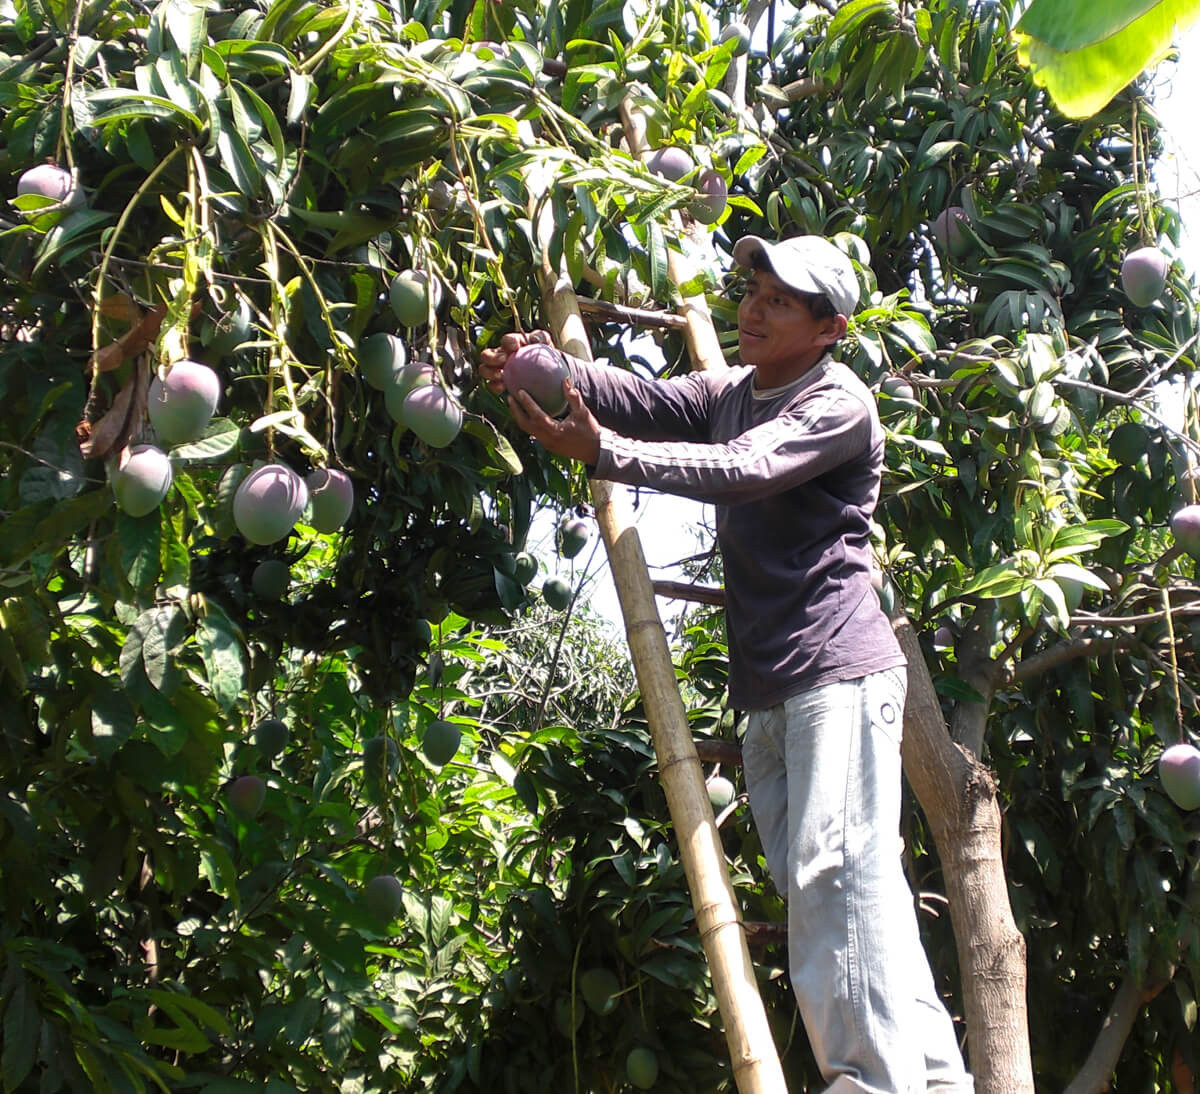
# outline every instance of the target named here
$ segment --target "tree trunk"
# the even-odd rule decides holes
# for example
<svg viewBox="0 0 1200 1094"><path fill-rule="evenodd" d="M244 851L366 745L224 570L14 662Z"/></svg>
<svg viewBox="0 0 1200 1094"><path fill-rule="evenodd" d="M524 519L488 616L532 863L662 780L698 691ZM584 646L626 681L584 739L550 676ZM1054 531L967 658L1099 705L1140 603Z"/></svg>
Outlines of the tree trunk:
<svg viewBox="0 0 1200 1094"><path fill-rule="evenodd" d="M988 771L976 758L951 739L934 686L913 628L905 617L894 620L894 628L908 661L908 697L906 706L903 756L905 773L929 821L940 857L958 952L966 1018L968 1055L978 1094L1019 1094L1034 1091L1027 1016L1025 942L1013 919L1001 854L1001 817L994 784Z"/></svg>

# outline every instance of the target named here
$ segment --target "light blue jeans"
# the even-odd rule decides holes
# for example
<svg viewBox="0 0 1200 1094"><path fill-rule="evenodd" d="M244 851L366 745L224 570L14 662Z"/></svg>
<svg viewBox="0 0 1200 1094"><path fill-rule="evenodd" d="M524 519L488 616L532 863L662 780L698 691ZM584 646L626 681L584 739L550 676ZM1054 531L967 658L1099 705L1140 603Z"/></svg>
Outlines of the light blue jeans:
<svg viewBox="0 0 1200 1094"><path fill-rule="evenodd" d="M963 1064L950 1017L939 999L919 934L914 902L900 858L901 744L906 677L902 668L814 688L767 710L751 712L743 743L744 770L752 813L773 879L787 900L790 974L808 1036L823 1076L834 1094L922 1094L926 1091L969 1092L975 1087Z"/></svg>

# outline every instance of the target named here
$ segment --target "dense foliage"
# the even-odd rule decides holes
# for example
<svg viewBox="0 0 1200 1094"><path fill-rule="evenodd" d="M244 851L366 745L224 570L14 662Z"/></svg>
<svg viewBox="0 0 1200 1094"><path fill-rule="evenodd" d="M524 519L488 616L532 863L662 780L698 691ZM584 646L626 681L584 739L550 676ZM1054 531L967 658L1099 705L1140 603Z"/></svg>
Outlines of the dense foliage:
<svg viewBox="0 0 1200 1094"><path fill-rule="evenodd" d="M1162 794L1154 762L1194 718L1196 564L1172 546L1168 517L1196 488L1195 289L1177 267L1159 300L1134 308L1118 285L1121 256L1140 244L1170 247L1178 226L1147 180L1157 138L1152 108L1134 88L1089 122L1064 122L1015 63L1008 2L853 0L833 13L810 6L743 59L719 30L744 12L685 4L394 3L60 4L13 0L0 23L0 170L9 199L1 234L0 645L3 1082L5 1090L618 1090L630 1048L655 1050L665 1091L730 1089L724 1048L632 681L620 655L574 614L551 613L533 591L555 569L576 580L581 563L547 552L531 587L516 576L534 513L584 504L582 477L528 445L474 378L474 351L510 328L542 325L536 219L552 218L550 262L594 299L644 307L671 304L668 250L686 250L720 320L730 319L727 246L743 232L831 234L858 257L869 296L842 354L876 387L892 443L879 523L886 600L915 620L956 738L992 765L1006 811L1010 897L1029 946L1031 1031L1037 1076L1061 1086L1085 1058L1119 982L1130 980L1146 1002L1113 1089L1153 1089L1196 1070L1196 993L1200 980L1196 822ZM161 507L137 518L117 509L107 479L125 446L153 436L143 417L151 375L186 355L218 369L223 396L206 436L170 449L175 481ZM347 471L357 499L344 528L255 547L237 532L230 502L253 464ZM464 431L446 448L418 441L359 370L367 338L396 333L466 410ZM695 192L652 175L621 148L626 97L656 144L681 143L730 184L729 210L708 229L680 218ZM699 734L728 736L719 618L695 617L678 651ZM743 809L723 824L748 919L779 918ZM813 1075L775 950L765 949L762 980L788 1073L797 1084ZM86 200L63 207L16 193L22 172L47 159L73 170ZM617 325L595 322L594 348L635 369L688 367L679 333L658 333L664 364L633 359ZM442 287L424 322L400 324L388 293L395 275L414 268ZM939 868L916 810L906 821L911 870L936 910ZM946 918L924 917L939 978L952 993L956 968ZM439 766L421 751L427 727L446 719L463 733L455 759ZM366 885L379 874L400 880L400 914L380 916ZM265 780L262 811L235 808L226 788L246 774ZM290 568L281 599L256 592L252 575L268 559ZM615 976L616 993L593 1007L580 983L595 968ZM259 728L272 717L287 723L282 748ZM936 226L949 205L962 209L956 232Z"/></svg>

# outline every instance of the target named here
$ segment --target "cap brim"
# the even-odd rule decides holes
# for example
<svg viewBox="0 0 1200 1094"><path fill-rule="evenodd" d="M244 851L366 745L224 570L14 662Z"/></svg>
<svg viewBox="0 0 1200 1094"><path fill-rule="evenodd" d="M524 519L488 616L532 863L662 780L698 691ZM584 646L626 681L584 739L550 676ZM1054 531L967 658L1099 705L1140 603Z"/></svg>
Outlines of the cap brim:
<svg viewBox="0 0 1200 1094"><path fill-rule="evenodd" d="M743 236L736 241L732 250L732 257L737 264L746 268L752 268L756 254L760 253L767 254L767 242L758 236Z"/></svg>

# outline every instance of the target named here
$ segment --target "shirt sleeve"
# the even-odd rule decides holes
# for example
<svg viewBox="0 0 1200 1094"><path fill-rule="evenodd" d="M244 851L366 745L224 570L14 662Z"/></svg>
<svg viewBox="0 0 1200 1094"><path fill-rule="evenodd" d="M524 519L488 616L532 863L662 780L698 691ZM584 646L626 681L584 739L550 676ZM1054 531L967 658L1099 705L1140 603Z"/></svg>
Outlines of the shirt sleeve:
<svg viewBox="0 0 1200 1094"><path fill-rule="evenodd" d="M650 442L621 435L609 428L602 429L599 456L594 472L596 478L654 489L721 505L733 505L759 500L790 489L869 452L872 445L872 425L869 413L859 399L835 389L818 391L777 416L724 443Z"/></svg>
<svg viewBox="0 0 1200 1094"><path fill-rule="evenodd" d="M711 391L703 373L658 380L646 380L624 369L580 359L564 354L573 381L588 408L602 425L633 439L644 441L705 441L709 436L709 410Z"/></svg>

